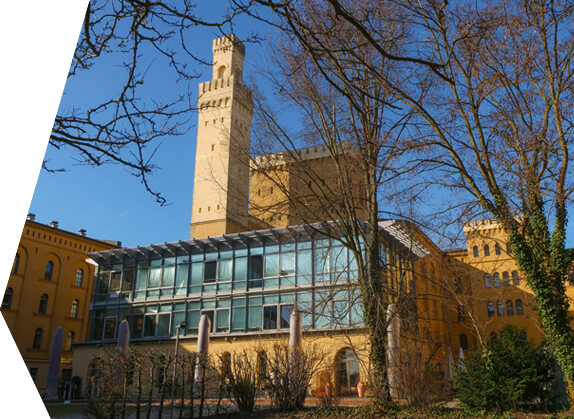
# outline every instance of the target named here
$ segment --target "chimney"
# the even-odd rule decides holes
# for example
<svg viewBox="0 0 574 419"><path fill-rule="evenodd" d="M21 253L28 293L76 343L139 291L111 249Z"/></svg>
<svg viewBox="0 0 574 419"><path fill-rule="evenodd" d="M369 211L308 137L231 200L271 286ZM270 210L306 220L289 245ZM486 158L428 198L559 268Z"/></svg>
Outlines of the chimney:
<svg viewBox="0 0 574 419"><path fill-rule="evenodd" d="M87 230L85 229L79 229L78 232L79 235L85 237L86 235Z"/></svg>
<svg viewBox="0 0 574 419"><path fill-rule="evenodd" d="M51 222L50 220L49 226L53 228L58 228L59 225L58 221L52 220Z"/></svg>
<svg viewBox="0 0 574 419"><path fill-rule="evenodd" d="M28 213L26 219L30 221L35 221L36 216L35 215L34 213Z"/></svg>

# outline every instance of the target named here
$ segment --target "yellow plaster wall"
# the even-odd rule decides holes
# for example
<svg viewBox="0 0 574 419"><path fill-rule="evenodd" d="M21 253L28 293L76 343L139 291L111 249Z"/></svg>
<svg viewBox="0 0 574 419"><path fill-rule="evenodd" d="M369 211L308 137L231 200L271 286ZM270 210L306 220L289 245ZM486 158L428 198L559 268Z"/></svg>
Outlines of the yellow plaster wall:
<svg viewBox="0 0 574 419"><path fill-rule="evenodd" d="M28 368L38 368L36 384L40 392L45 390L52 337L59 326L63 327L64 347L69 333L73 331L75 342L83 341L87 336L89 305L94 275L94 266L85 262L87 252L110 249L113 245L31 221L26 221L17 252L20 256L17 271L11 271L7 287L13 288L14 293L10 309L2 309L2 314L21 354ZM40 349L33 349L34 332L38 327L44 330ZM64 350L62 357L62 369L70 369L73 355L71 351ZM44 293L48 295L47 314L38 314L40 298ZM44 279L45 266L48 261L55 263L52 280ZM82 287L75 286L77 268L83 269L84 273ZM71 308L74 298L79 301L78 318L71 318Z"/></svg>

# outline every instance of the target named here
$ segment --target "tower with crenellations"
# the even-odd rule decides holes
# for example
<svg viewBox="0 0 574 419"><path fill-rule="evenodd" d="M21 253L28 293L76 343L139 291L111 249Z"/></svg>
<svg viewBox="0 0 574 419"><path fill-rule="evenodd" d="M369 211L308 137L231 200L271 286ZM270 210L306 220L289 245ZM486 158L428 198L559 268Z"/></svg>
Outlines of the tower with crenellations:
<svg viewBox="0 0 574 419"><path fill-rule="evenodd" d="M198 106L199 110L191 223L191 238L216 236L248 230L249 184L249 159L251 122L253 114L253 94L243 83L242 77L245 46L232 34L213 40L213 55L212 80L199 84Z"/></svg>

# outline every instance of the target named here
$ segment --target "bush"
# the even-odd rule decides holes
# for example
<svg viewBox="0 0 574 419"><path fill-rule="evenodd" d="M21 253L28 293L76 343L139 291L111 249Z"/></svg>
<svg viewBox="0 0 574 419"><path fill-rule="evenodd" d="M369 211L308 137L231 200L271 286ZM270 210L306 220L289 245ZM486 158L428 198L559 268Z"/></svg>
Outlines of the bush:
<svg viewBox="0 0 574 419"><path fill-rule="evenodd" d="M501 411L513 409L548 409L552 404L551 383L554 376L554 364L550 352L542 347L537 347L531 342L525 339L524 330L513 326L507 326L500 332L500 336L491 340L485 350L473 352L464 363L465 369L458 374L457 381L458 398L468 407L492 411Z"/></svg>

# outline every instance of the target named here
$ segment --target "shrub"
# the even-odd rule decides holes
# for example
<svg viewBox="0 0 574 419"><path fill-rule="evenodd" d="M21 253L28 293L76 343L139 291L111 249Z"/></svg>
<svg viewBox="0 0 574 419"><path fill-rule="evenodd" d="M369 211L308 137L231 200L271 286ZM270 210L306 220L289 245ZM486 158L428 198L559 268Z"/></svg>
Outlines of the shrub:
<svg viewBox="0 0 574 419"><path fill-rule="evenodd" d="M474 351L464 363L465 370L460 372L457 378L457 388L459 398L467 407L493 411L501 411L513 409L548 409L551 405L551 384L554 374L554 364L550 352L542 347L537 347L531 342L525 339L524 330L513 326L507 326L500 332L500 336L491 340L483 351Z"/></svg>

